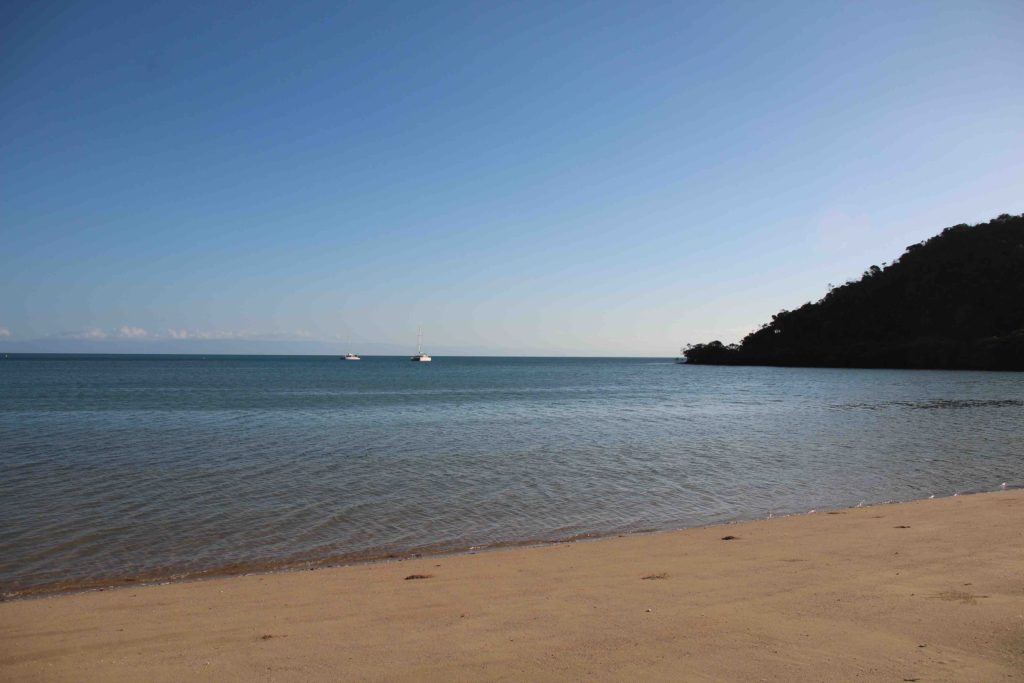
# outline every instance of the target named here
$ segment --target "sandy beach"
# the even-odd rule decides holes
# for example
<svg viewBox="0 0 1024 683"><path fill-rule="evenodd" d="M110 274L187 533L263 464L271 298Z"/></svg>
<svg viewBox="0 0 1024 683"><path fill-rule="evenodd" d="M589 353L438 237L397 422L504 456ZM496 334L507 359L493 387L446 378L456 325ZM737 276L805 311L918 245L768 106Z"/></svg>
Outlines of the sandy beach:
<svg viewBox="0 0 1024 683"><path fill-rule="evenodd" d="M11 681L632 680L999 681L1024 680L1024 491L1007 491L801 515L746 523L565 544L276 574L254 575L18 600L0 604L0 679Z"/></svg>

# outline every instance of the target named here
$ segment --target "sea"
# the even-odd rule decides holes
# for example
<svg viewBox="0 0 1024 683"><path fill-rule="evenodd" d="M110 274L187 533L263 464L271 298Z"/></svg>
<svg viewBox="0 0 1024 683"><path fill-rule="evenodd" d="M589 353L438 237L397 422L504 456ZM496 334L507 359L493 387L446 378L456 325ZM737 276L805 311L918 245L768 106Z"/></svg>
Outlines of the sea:
<svg viewBox="0 0 1024 683"><path fill-rule="evenodd" d="M10 355L0 357L0 593L8 596L145 581L336 564L696 526L867 504L987 491L1024 484L1024 373L689 366L652 358L524 358L436 357L432 363L413 363L404 357L365 357L359 362L321 356Z"/></svg>

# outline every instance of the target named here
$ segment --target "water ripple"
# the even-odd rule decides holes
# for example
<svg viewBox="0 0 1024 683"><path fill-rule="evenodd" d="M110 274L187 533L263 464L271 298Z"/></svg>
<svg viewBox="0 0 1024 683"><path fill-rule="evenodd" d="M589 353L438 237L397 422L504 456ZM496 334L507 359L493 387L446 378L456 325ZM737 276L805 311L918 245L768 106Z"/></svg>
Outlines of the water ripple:
<svg viewBox="0 0 1024 683"><path fill-rule="evenodd" d="M121 359L43 359L0 363L0 592L128 575L162 576L338 558L356 558L692 525L873 501L940 495L1024 481L1024 377L1010 373L980 373L689 367L641 360L525 359L438 359L428 368L397 359L367 359L356 365L325 358Z"/></svg>

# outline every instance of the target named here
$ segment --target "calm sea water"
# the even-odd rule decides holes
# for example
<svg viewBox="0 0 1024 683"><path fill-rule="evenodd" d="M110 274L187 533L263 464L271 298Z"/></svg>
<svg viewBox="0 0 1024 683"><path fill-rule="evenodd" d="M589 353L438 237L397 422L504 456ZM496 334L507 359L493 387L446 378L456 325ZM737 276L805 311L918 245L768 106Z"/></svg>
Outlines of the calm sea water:
<svg viewBox="0 0 1024 683"><path fill-rule="evenodd" d="M323 560L341 560L693 525L881 501L944 495L1024 482L1024 374L1003 373L704 367L646 359L438 358L431 364L414 364L403 358L371 358L349 363L331 357L15 356L0 361L0 592L136 576L155 577Z"/></svg>

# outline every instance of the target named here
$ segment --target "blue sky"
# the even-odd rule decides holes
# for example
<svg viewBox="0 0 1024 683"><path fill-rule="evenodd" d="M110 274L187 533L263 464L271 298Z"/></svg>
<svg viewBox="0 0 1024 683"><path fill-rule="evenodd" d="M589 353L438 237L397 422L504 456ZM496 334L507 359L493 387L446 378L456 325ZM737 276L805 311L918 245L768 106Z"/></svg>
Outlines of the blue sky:
<svg viewBox="0 0 1024 683"><path fill-rule="evenodd" d="M419 323L432 353L671 355L685 342L738 339L782 308L794 308L947 226L1024 210L1024 3L1012 2L591 3L166 2L4 3L0 16L0 348L48 350L333 352L347 345L368 354L411 351Z"/></svg>

